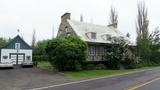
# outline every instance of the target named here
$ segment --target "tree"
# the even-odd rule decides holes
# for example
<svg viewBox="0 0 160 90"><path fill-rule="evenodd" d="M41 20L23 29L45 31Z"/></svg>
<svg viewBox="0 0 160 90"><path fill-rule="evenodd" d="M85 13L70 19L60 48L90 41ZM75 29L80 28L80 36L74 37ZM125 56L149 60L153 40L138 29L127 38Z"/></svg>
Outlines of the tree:
<svg viewBox="0 0 160 90"><path fill-rule="evenodd" d="M49 60L52 66L60 71L66 71L77 70L81 70L82 68L82 64L86 61L87 55L87 44L78 37L68 36L66 37L62 37L56 38L51 40L47 43L46 52L48 55L50 60Z"/></svg>
<svg viewBox="0 0 160 90"><path fill-rule="evenodd" d="M150 58L150 62L151 60L152 64L156 65L160 64L160 31L158 27L149 35L150 47L151 51L150 54L151 52Z"/></svg>
<svg viewBox="0 0 160 90"><path fill-rule="evenodd" d="M4 46L7 42L7 40L3 38L0 38L0 47Z"/></svg>
<svg viewBox="0 0 160 90"><path fill-rule="evenodd" d="M118 13L113 6L111 6L110 15L109 25L111 25L115 28L117 28L118 24Z"/></svg>
<svg viewBox="0 0 160 90"><path fill-rule="evenodd" d="M158 27L156 27L154 31L149 35L150 44L153 45L160 44L160 31Z"/></svg>
<svg viewBox="0 0 160 90"><path fill-rule="evenodd" d="M148 29L149 21L147 15L147 9L145 5L145 2L140 2L139 4L138 2L137 9L138 7L138 12L136 25L137 37L137 55L141 57L146 64L149 64L150 63L149 59L150 61L150 54L149 39L149 33Z"/></svg>
<svg viewBox="0 0 160 90"><path fill-rule="evenodd" d="M122 40L120 43L112 45L107 51L106 56L107 64L108 68L113 69L119 69L123 68L128 69L136 68L138 65L140 61L132 52L131 47L129 45L128 46L126 42Z"/></svg>
<svg viewBox="0 0 160 90"><path fill-rule="evenodd" d="M35 46L33 52L33 59L36 61L44 61L45 59L45 61L49 60L45 50L47 43L49 40L41 40L43 41L38 41Z"/></svg>
<svg viewBox="0 0 160 90"><path fill-rule="evenodd" d="M137 37L137 39L144 39L148 38L149 33L148 30L149 21L147 16L149 15L147 14L147 12L148 14L147 9L145 5L145 2L140 2L137 7L138 7L137 24L136 22Z"/></svg>
<svg viewBox="0 0 160 90"><path fill-rule="evenodd" d="M34 28L32 38L32 44L31 45L33 49L35 47L36 39L36 30Z"/></svg>
<svg viewBox="0 0 160 90"><path fill-rule="evenodd" d="M122 50L124 50L122 45L116 45L112 46L108 49L106 54L107 64L108 68L113 69L120 69L120 63L122 59L124 51Z"/></svg>

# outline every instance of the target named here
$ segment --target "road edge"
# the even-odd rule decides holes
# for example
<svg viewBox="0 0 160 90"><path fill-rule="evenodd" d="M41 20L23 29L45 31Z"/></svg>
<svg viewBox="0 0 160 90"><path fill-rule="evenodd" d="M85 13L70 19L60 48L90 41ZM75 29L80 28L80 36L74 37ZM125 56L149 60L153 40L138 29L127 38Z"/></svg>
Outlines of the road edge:
<svg viewBox="0 0 160 90"><path fill-rule="evenodd" d="M160 68L160 67L153 67L155 68L141 70L128 72L126 73L118 74L106 76L95 78L88 79L76 81L73 81L66 83L59 84L53 85L42 87L30 89L28 90L40 90L50 88L62 86L67 85L80 83L84 82L97 80L100 79L108 78L115 77L119 76L132 74L139 73L152 70L155 69L156 69Z"/></svg>

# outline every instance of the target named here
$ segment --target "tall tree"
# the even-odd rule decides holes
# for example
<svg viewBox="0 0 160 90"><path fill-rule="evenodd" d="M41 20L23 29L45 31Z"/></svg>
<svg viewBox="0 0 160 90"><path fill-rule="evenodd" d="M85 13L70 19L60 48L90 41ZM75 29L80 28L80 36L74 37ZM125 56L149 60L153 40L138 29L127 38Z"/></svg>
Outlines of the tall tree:
<svg viewBox="0 0 160 90"><path fill-rule="evenodd" d="M148 14L148 11L145 5L145 2L139 2L137 8L138 6L138 12L136 26L137 34L137 38L143 39L141 38L145 39L143 38L148 38L149 33L148 30L149 21L147 16L148 16L147 12Z"/></svg>
<svg viewBox="0 0 160 90"><path fill-rule="evenodd" d="M151 51L150 47L149 36L149 32L148 28L149 22L147 15L148 11L147 13L147 9L145 5L145 2L139 2L137 6L138 10L137 19L136 25L137 37L137 52L138 56L139 56L143 59L144 63L148 65L150 62L150 51Z"/></svg>
<svg viewBox="0 0 160 90"><path fill-rule="evenodd" d="M157 26L156 28L149 36L150 44L151 52L150 59L153 63L157 65L158 64L160 64L160 30Z"/></svg>
<svg viewBox="0 0 160 90"><path fill-rule="evenodd" d="M118 13L113 6L111 6L110 15L109 25L111 25L115 28L117 28L118 24Z"/></svg>
<svg viewBox="0 0 160 90"><path fill-rule="evenodd" d="M31 45L33 49L35 47L36 39L36 30L34 28L32 38L32 44Z"/></svg>

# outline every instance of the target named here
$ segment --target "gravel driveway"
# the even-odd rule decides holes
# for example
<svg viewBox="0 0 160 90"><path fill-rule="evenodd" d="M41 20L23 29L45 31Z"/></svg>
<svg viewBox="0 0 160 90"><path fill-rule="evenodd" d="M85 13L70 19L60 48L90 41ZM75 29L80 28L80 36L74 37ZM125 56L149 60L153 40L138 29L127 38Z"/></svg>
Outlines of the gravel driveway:
<svg viewBox="0 0 160 90"><path fill-rule="evenodd" d="M57 73L51 72L37 68L36 67L32 68L26 68L16 67L13 69L0 69L0 90L24 90L40 87L47 86L55 84L58 84L66 82L70 82L72 80L64 76Z"/></svg>

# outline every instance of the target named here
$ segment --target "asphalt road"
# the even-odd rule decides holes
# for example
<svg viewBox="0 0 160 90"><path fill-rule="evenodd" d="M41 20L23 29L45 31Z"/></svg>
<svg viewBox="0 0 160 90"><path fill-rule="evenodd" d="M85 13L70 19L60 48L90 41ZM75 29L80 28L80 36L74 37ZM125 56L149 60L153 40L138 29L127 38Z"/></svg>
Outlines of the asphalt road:
<svg viewBox="0 0 160 90"><path fill-rule="evenodd" d="M16 66L18 67L14 67L14 69L0 69L0 90L27 90L31 88L41 87L50 85L63 83L72 81L68 78L55 72L51 72L37 68L36 67L32 68L23 68Z"/></svg>
<svg viewBox="0 0 160 90"><path fill-rule="evenodd" d="M133 89L129 89L135 86L143 83L150 80L160 77L160 68L156 68L156 69L146 71L135 73L123 75L115 76L111 77L103 78L92 80L74 82L65 84L49 86L45 87L37 88L32 89L35 90L135 90ZM145 89L149 87L147 87L143 89L137 89L140 90L160 90L160 88L157 88L160 86L160 82L155 83L157 84L152 85L152 86L157 89Z"/></svg>
<svg viewBox="0 0 160 90"><path fill-rule="evenodd" d="M135 90L160 90L160 80L156 80L158 81L154 81L148 84L138 88Z"/></svg>

